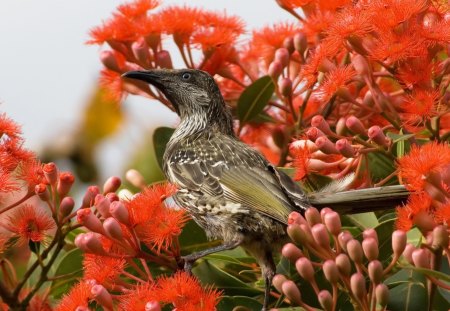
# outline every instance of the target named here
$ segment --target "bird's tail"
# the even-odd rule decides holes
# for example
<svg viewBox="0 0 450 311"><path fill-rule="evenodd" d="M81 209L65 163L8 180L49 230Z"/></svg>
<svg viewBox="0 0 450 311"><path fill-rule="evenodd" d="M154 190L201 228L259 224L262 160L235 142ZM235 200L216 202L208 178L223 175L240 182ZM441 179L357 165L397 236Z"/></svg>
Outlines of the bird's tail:
<svg viewBox="0 0 450 311"><path fill-rule="evenodd" d="M373 188L335 192L318 192L307 195L311 205L319 209L328 207L342 214L359 213L392 209L406 202L407 199L410 193L403 185L397 185L393 186L389 186Z"/></svg>

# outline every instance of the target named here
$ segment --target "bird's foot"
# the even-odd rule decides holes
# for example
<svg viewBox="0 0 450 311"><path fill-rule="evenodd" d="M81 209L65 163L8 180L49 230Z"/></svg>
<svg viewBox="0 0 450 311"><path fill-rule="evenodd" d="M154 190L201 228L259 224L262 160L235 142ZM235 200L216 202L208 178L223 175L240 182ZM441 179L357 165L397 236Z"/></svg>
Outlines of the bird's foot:
<svg viewBox="0 0 450 311"><path fill-rule="evenodd" d="M187 273L191 275L192 273L192 269L193 265L197 258L192 258L194 257L188 255L186 256L181 256L177 262L178 267L181 271L181 269Z"/></svg>

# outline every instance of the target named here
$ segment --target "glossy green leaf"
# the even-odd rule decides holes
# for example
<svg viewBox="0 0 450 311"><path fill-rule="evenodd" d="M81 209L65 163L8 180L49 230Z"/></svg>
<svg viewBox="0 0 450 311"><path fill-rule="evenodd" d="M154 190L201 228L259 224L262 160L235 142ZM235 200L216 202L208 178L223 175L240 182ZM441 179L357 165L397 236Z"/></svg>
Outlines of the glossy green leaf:
<svg viewBox="0 0 450 311"><path fill-rule="evenodd" d="M262 304L257 300L249 297L241 296L235 296L233 297L227 296L223 297L222 298L217 306L217 310L230 311L232 311L235 307L240 306L247 308L251 310L261 310L262 306Z"/></svg>
<svg viewBox="0 0 450 311"><path fill-rule="evenodd" d="M220 242L213 241L209 241L206 236L204 230L200 227L192 219L186 223L180 236L179 237L179 241L181 248L182 255L186 255L198 250L206 249L210 247L218 245Z"/></svg>
<svg viewBox="0 0 450 311"><path fill-rule="evenodd" d="M377 218L373 212L367 212L369 213L364 213L348 215L345 216L350 222L359 228L363 230L370 228L374 228L379 225L378 219Z"/></svg>
<svg viewBox="0 0 450 311"><path fill-rule="evenodd" d="M382 154L378 152L372 152L367 155L369 162L369 167L370 173L374 182L380 181L385 178L389 175L394 172L395 168L393 160ZM393 182L397 178L392 178Z"/></svg>
<svg viewBox="0 0 450 311"><path fill-rule="evenodd" d="M398 134L390 132L389 131L386 135L393 140L393 143L397 143L398 142L407 140L412 137L416 135L414 134Z"/></svg>
<svg viewBox="0 0 450 311"><path fill-rule="evenodd" d="M394 231L395 219L390 219L381 223L374 228L377 233L379 244L379 256L378 258L383 264L385 266L390 262L392 255L392 232Z"/></svg>
<svg viewBox="0 0 450 311"><path fill-rule="evenodd" d="M421 273L415 272L411 270L406 272L401 270L395 277L397 279L394 287L389 290L389 297L388 310L401 311L421 311L426 310L426 306L428 305L428 296L424 277ZM392 276L390 279L395 279ZM387 283L389 279L385 282Z"/></svg>
<svg viewBox="0 0 450 311"><path fill-rule="evenodd" d="M258 79L245 89L239 98L237 105L237 115L239 119L242 123L248 122L261 113L271 98L274 91L275 87L273 80L269 76L265 76Z"/></svg>
<svg viewBox="0 0 450 311"><path fill-rule="evenodd" d="M53 276L56 277L65 275L68 277L54 280L51 285L52 291L52 296L55 298L59 298L66 294L73 285L75 283L79 280L77 279L83 276L82 267L83 254L79 248L75 248L65 254L61 260Z"/></svg>
<svg viewBox="0 0 450 311"><path fill-rule="evenodd" d="M161 168L163 167L162 162L163 157L165 150L167 144L174 131L174 129L173 128L165 127L158 127L154 132L153 137L154 151L155 149L156 158L158 163Z"/></svg>

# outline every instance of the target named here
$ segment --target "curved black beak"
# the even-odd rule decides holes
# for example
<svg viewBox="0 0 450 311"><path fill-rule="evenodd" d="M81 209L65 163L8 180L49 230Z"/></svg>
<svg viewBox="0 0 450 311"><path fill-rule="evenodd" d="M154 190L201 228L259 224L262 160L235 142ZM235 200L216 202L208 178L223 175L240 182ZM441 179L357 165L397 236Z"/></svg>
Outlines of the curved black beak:
<svg viewBox="0 0 450 311"><path fill-rule="evenodd" d="M122 75L123 78L126 78L140 80L148 83L154 85L159 88L159 87L163 86L160 75L154 72L150 71L130 71L123 74Z"/></svg>

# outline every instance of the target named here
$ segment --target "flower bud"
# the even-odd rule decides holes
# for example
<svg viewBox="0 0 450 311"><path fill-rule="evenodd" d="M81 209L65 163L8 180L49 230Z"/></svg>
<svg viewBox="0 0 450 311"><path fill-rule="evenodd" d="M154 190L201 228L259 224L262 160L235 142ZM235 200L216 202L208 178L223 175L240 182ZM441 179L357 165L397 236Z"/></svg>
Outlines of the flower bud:
<svg viewBox="0 0 450 311"><path fill-rule="evenodd" d="M449 245L449 234L445 226L441 225L437 225L433 230L433 234L432 232L433 238L433 243L432 245L433 249L437 249L442 248L446 249Z"/></svg>
<svg viewBox="0 0 450 311"><path fill-rule="evenodd" d="M281 74L283 70L283 67L280 61L275 60L271 62L268 68L268 74L273 80L277 80L278 78Z"/></svg>
<svg viewBox="0 0 450 311"><path fill-rule="evenodd" d="M354 149L347 139L344 138L337 141L336 140L335 146L339 153L343 155L344 157L351 158L355 156L355 151Z"/></svg>
<svg viewBox="0 0 450 311"><path fill-rule="evenodd" d="M363 232L363 239L370 238L374 238L377 244L379 242L378 239L377 233L375 229L371 228L369 229L365 229Z"/></svg>
<svg viewBox="0 0 450 311"><path fill-rule="evenodd" d="M293 39L294 38L288 37L284 39L283 43L283 47L286 48L290 55L291 54L295 51L295 49Z"/></svg>
<svg viewBox="0 0 450 311"><path fill-rule="evenodd" d="M363 275L361 273L357 272L352 275L350 279L350 287L353 293L358 299L362 301L364 298L366 294L365 280Z"/></svg>
<svg viewBox="0 0 450 311"><path fill-rule="evenodd" d="M125 177L127 181L128 181L134 186L141 189L146 187L146 183L144 178L140 172L134 169L131 169L127 171Z"/></svg>
<svg viewBox="0 0 450 311"><path fill-rule="evenodd" d="M341 253L336 257L335 261L338 268L339 272L346 276L349 276L351 272L351 264L349 259L347 255L343 253Z"/></svg>
<svg viewBox="0 0 450 311"><path fill-rule="evenodd" d="M77 212L77 221L92 232L96 232L102 234L104 234L104 230L101 222L96 215L95 216L89 208L85 208L83 209L79 209Z"/></svg>
<svg viewBox="0 0 450 311"><path fill-rule="evenodd" d="M408 243L405 248L403 252L403 256L409 263L413 265L412 253L416 250L415 246L409 243Z"/></svg>
<svg viewBox="0 0 450 311"><path fill-rule="evenodd" d="M306 36L302 33L298 33L294 35L293 39L293 43L295 48L300 55L303 55L307 47L307 40Z"/></svg>
<svg viewBox="0 0 450 311"><path fill-rule="evenodd" d="M383 267L380 261L376 260L372 260L374 261L370 261L368 265L368 274L370 279L374 284L378 284L381 282L383 274Z"/></svg>
<svg viewBox="0 0 450 311"><path fill-rule="evenodd" d="M336 134L342 136L346 136L346 127L345 122L346 124L346 119L344 117L340 117L336 124Z"/></svg>
<svg viewBox="0 0 450 311"><path fill-rule="evenodd" d="M292 95L292 83L291 79L287 78L281 78L278 84L279 89L281 93L284 97L288 97Z"/></svg>
<svg viewBox="0 0 450 311"><path fill-rule="evenodd" d="M330 247L330 241L328 233L324 224L320 223L319 223L317 224L316 224L312 227L311 232L315 242L321 247L325 249L329 249Z"/></svg>
<svg viewBox="0 0 450 311"><path fill-rule="evenodd" d="M347 251L347 244L351 239L352 241L353 237L348 231L344 231L344 232L339 233L338 237L338 241L340 245L344 251Z"/></svg>
<svg viewBox="0 0 450 311"><path fill-rule="evenodd" d="M322 115L315 115L311 120L311 125L312 127L316 127L321 130L321 131L327 135L332 135L334 134L331 130L328 123L326 121Z"/></svg>
<svg viewBox="0 0 450 311"><path fill-rule="evenodd" d="M309 225L312 226L316 224L321 223L321 217L319 211L315 208L308 208L305 212L305 217Z"/></svg>
<svg viewBox="0 0 450 311"><path fill-rule="evenodd" d="M366 58L359 54L354 55L351 60L353 66L358 74L362 76L367 76L367 77L371 76L371 70Z"/></svg>
<svg viewBox="0 0 450 311"><path fill-rule="evenodd" d="M109 192L111 193L107 193L105 197L106 197L106 198L110 203L115 201L119 201L120 200L118 195L115 193Z"/></svg>
<svg viewBox="0 0 450 311"><path fill-rule="evenodd" d="M103 285L102 285L96 284L98 285L94 285L91 289L91 292L92 296L100 306L107 310L113 310L113 303L112 298L109 292L105 289Z"/></svg>
<svg viewBox="0 0 450 311"><path fill-rule="evenodd" d="M346 121L345 123L347 128L352 132L355 134L357 134L365 136L366 134L366 130L364 126L360 120L354 116L349 116Z"/></svg>
<svg viewBox="0 0 450 311"><path fill-rule="evenodd" d="M302 301L301 299L301 295L300 291L294 282L290 280L288 280L282 283L282 291L283 293L289 300L297 305L301 305Z"/></svg>
<svg viewBox="0 0 450 311"><path fill-rule="evenodd" d="M370 127L368 131L368 137L377 144L381 146L389 146L390 141L385 135L380 127L375 125L375 126Z"/></svg>
<svg viewBox="0 0 450 311"><path fill-rule="evenodd" d="M288 50L285 48L280 48L275 51L275 56L274 58L275 60L280 62L283 68L288 66L289 62L289 58L290 54Z"/></svg>
<svg viewBox="0 0 450 311"><path fill-rule="evenodd" d="M102 217L105 218L111 217L111 215L109 211L110 205L111 202L105 197L103 195L99 194L97 195L96 196L94 202L94 206L99 212Z"/></svg>
<svg viewBox="0 0 450 311"><path fill-rule="evenodd" d="M123 238L123 233L121 227L119 223L115 218L111 217L109 217L103 222L103 226L105 233L105 235L112 239L118 240L122 240Z"/></svg>
<svg viewBox="0 0 450 311"><path fill-rule="evenodd" d="M295 223L299 225L302 224L307 224L307 223L305 219L300 213L296 212L291 212L289 215L288 220L288 224L293 224Z"/></svg>
<svg viewBox="0 0 450 311"><path fill-rule="evenodd" d="M318 139L317 138L325 136L325 135L322 131L315 127L310 127L306 132L306 134L309 140L312 140L310 141L314 142Z"/></svg>
<svg viewBox="0 0 450 311"><path fill-rule="evenodd" d="M75 203L73 198L71 197L64 197L61 201L60 205L59 210L61 217L65 217L69 215L72 211L74 207Z"/></svg>
<svg viewBox="0 0 450 311"><path fill-rule="evenodd" d="M340 277L338 268L336 264L333 260L327 260L323 263L323 267L322 267L325 277L330 283L335 284L338 282L339 282Z"/></svg>
<svg viewBox="0 0 450 311"><path fill-rule="evenodd" d="M74 242L75 246L81 250L81 251L86 252L87 252L87 248L84 242L84 239L85 233L80 233L82 234L79 234L75 237Z"/></svg>
<svg viewBox="0 0 450 311"><path fill-rule="evenodd" d="M347 244L347 252L349 256L352 260L353 261L358 264L361 264L363 260L363 251L361 245L359 241L355 239L351 239Z"/></svg>
<svg viewBox="0 0 450 311"><path fill-rule="evenodd" d="M314 269L311 262L308 258L304 257L301 257L296 261L295 266L299 274L307 281L311 282L315 281L314 278Z"/></svg>
<svg viewBox="0 0 450 311"><path fill-rule="evenodd" d="M100 193L100 191L98 187L96 186L89 186L86 191L82 201L82 205L81 208L84 208L92 206L95 200L96 195Z"/></svg>
<svg viewBox="0 0 450 311"><path fill-rule="evenodd" d="M319 150L326 154L339 154L339 152L336 148L334 144L325 136L321 136L323 137L318 137L315 142L315 143Z"/></svg>
<svg viewBox="0 0 450 311"><path fill-rule="evenodd" d="M432 231L436 225L431 215L424 211L420 211L414 218L414 224L417 226L424 236L426 236L426 233Z"/></svg>
<svg viewBox="0 0 450 311"><path fill-rule="evenodd" d="M276 288L279 293L282 293L282 285L287 279L284 275L280 274L276 274L273 278L272 283L275 288Z"/></svg>
<svg viewBox="0 0 450 311"><path fill-rule="evenodd" d="M107 179L103 186L103 193L116 192L118 189L121 185L121 180L119 177L113 176Z"/></svg>
<svg viewBox="0 0 450 311"><path fill-rule="evenodd" d="M375 289L375 296L378 304L383 308L388 304L389 296L389 292L388 288L385 284L381 283L382 284L378 284Z"/></svg>
<svg viewBox="0 0 450 311"><path fill-rule="evenodd" d="M430 255L428 250L424 249L417 249L412 252L412 260L415 266L421 268L426 268L426 269L430 268Z"/></svg>
<svg viewBox="0 0 450 311"><path fill-rule="evenodd" d="M131 44L131 49L134 56L142 65L147 66L149 65L151 60L151 56L149 51L149 47L146 42L144 38L143 39L142 37L137 40Z"/></svg>
<svg viewBox="0 0 450 311"><path fill-rule="evenodd" d="M46 202L50 200L50 195L46 184L40 183L35 186L35 194L39 196L39 197L42 201Z"/></svg>
<svg viewBox="0 0 450 311"><path fill-rule="evenodd" d="M333 310L333 300L331 295L329 291L325 290L323 290L319 292L318 296L318 300L321 306L325 311L329 311Z"/></svg>
<svg viewBox="0 0 450 311"><path fill-rule="evenodd" d="M338 236L341 232L342 227L340 218L339 214L333 211L332 212L326 213L324 216L324 222L326 227L331 234L335 236Z"/></svg>
<svg viewBox="0 0 450 311"><path fill-rule="evenodd" d="M301 250L296 246L292 243L288 243L284 245L282 249L282 255L288 259L290 261L294 263L301 257L303 257L303 254Z"/></svg>
<svg viewBox="0 0 450 311"><path fill-rule="evenodd" d="M400 256L403 252L405 249L407 241L407 237L405 232L401 230L395 230L392 235L392 247L394 256L400 257Z"/></svg>
<svg viewBox="0 0 450 311"><path fill-rule="evenodd" d="M324 216L328 213L330 213L334 211L331 208L327 207L320 209L320 212L321 222L324 223Z"/></svg>
<svg viewBox="0 0 450 311"><path fill-rule="evenodd" d="M145 307L145 311L161 311L161 307L159 303L160 302L154 301L150 301L146 303Z"/></svg>
<svg viewBox="0 0 450 311"><path fill-rule="evenodd" d="M83 242L89 252L99 255L106 255L106 253L98 236L98 235L92 232L87 232L89 233L84 234Z"/></svg>
<svg viewBox="0 0 450 311"><path fill-rule="evenodd" d="M50 185L56 185L56 184L58 181L58 172L56 164L52 162L51 162L44 165L43 168L44 175L47 181Z"/></svg>
<svg viewBox="0 0 450 311"><path fill-rule="evenodd" d="M377 259L379 254L378 244L376 240L374 238L370 237L365 239L364 239L362 243L362 246L364 254L369 261Z"/></svg>
<svg viewBox="0 0 450 311"><path fill-rule="evenodd" d="M102 63L106 68L115 72L121 72L120 66L119 65L114 52L110 50L104 50L100 52L100 59Z"/></svg>
<svg viewBox="0 0 450 311"><path fill-rule="evenodd" d="M173 66L170 54L168 51L164 50L161 50L156 53L155 58L157 66L162 67L160 68L172 69L173 67Z"/></svg>
<svg viewBox="0 0 450 311"><path fill-rule="evenodd" d="M119 222L125 225L130 225L129 214L128 210L125 206L121 201L113 201L115 202L111 202L110 206L109 211L114 218Z"/></svg>
<svg viewBox="0 0 450 311"><path fill-rule="evenodd" d="M75 179L72 173L68 172L63 172L59 174L59 179L57 187L57 191L58 193L61 198L67 195L69 192L75 180Z"/></svg>
<svg viewBox="0 0 450 311"><path fill-rule="evenodd" d="M75 310L76 311L89 311L91 310L87 307L83 306L77 306Z"/></svg>
<svg viewBox="0 0 450 311"><path fill-rule="evenodd" d="M296 244L303 245L307 243L307 237L305 232L301 229L300 225L293 223L294 224L289 224L287 228L287 232L292 241L296 243Z"/></svg>

